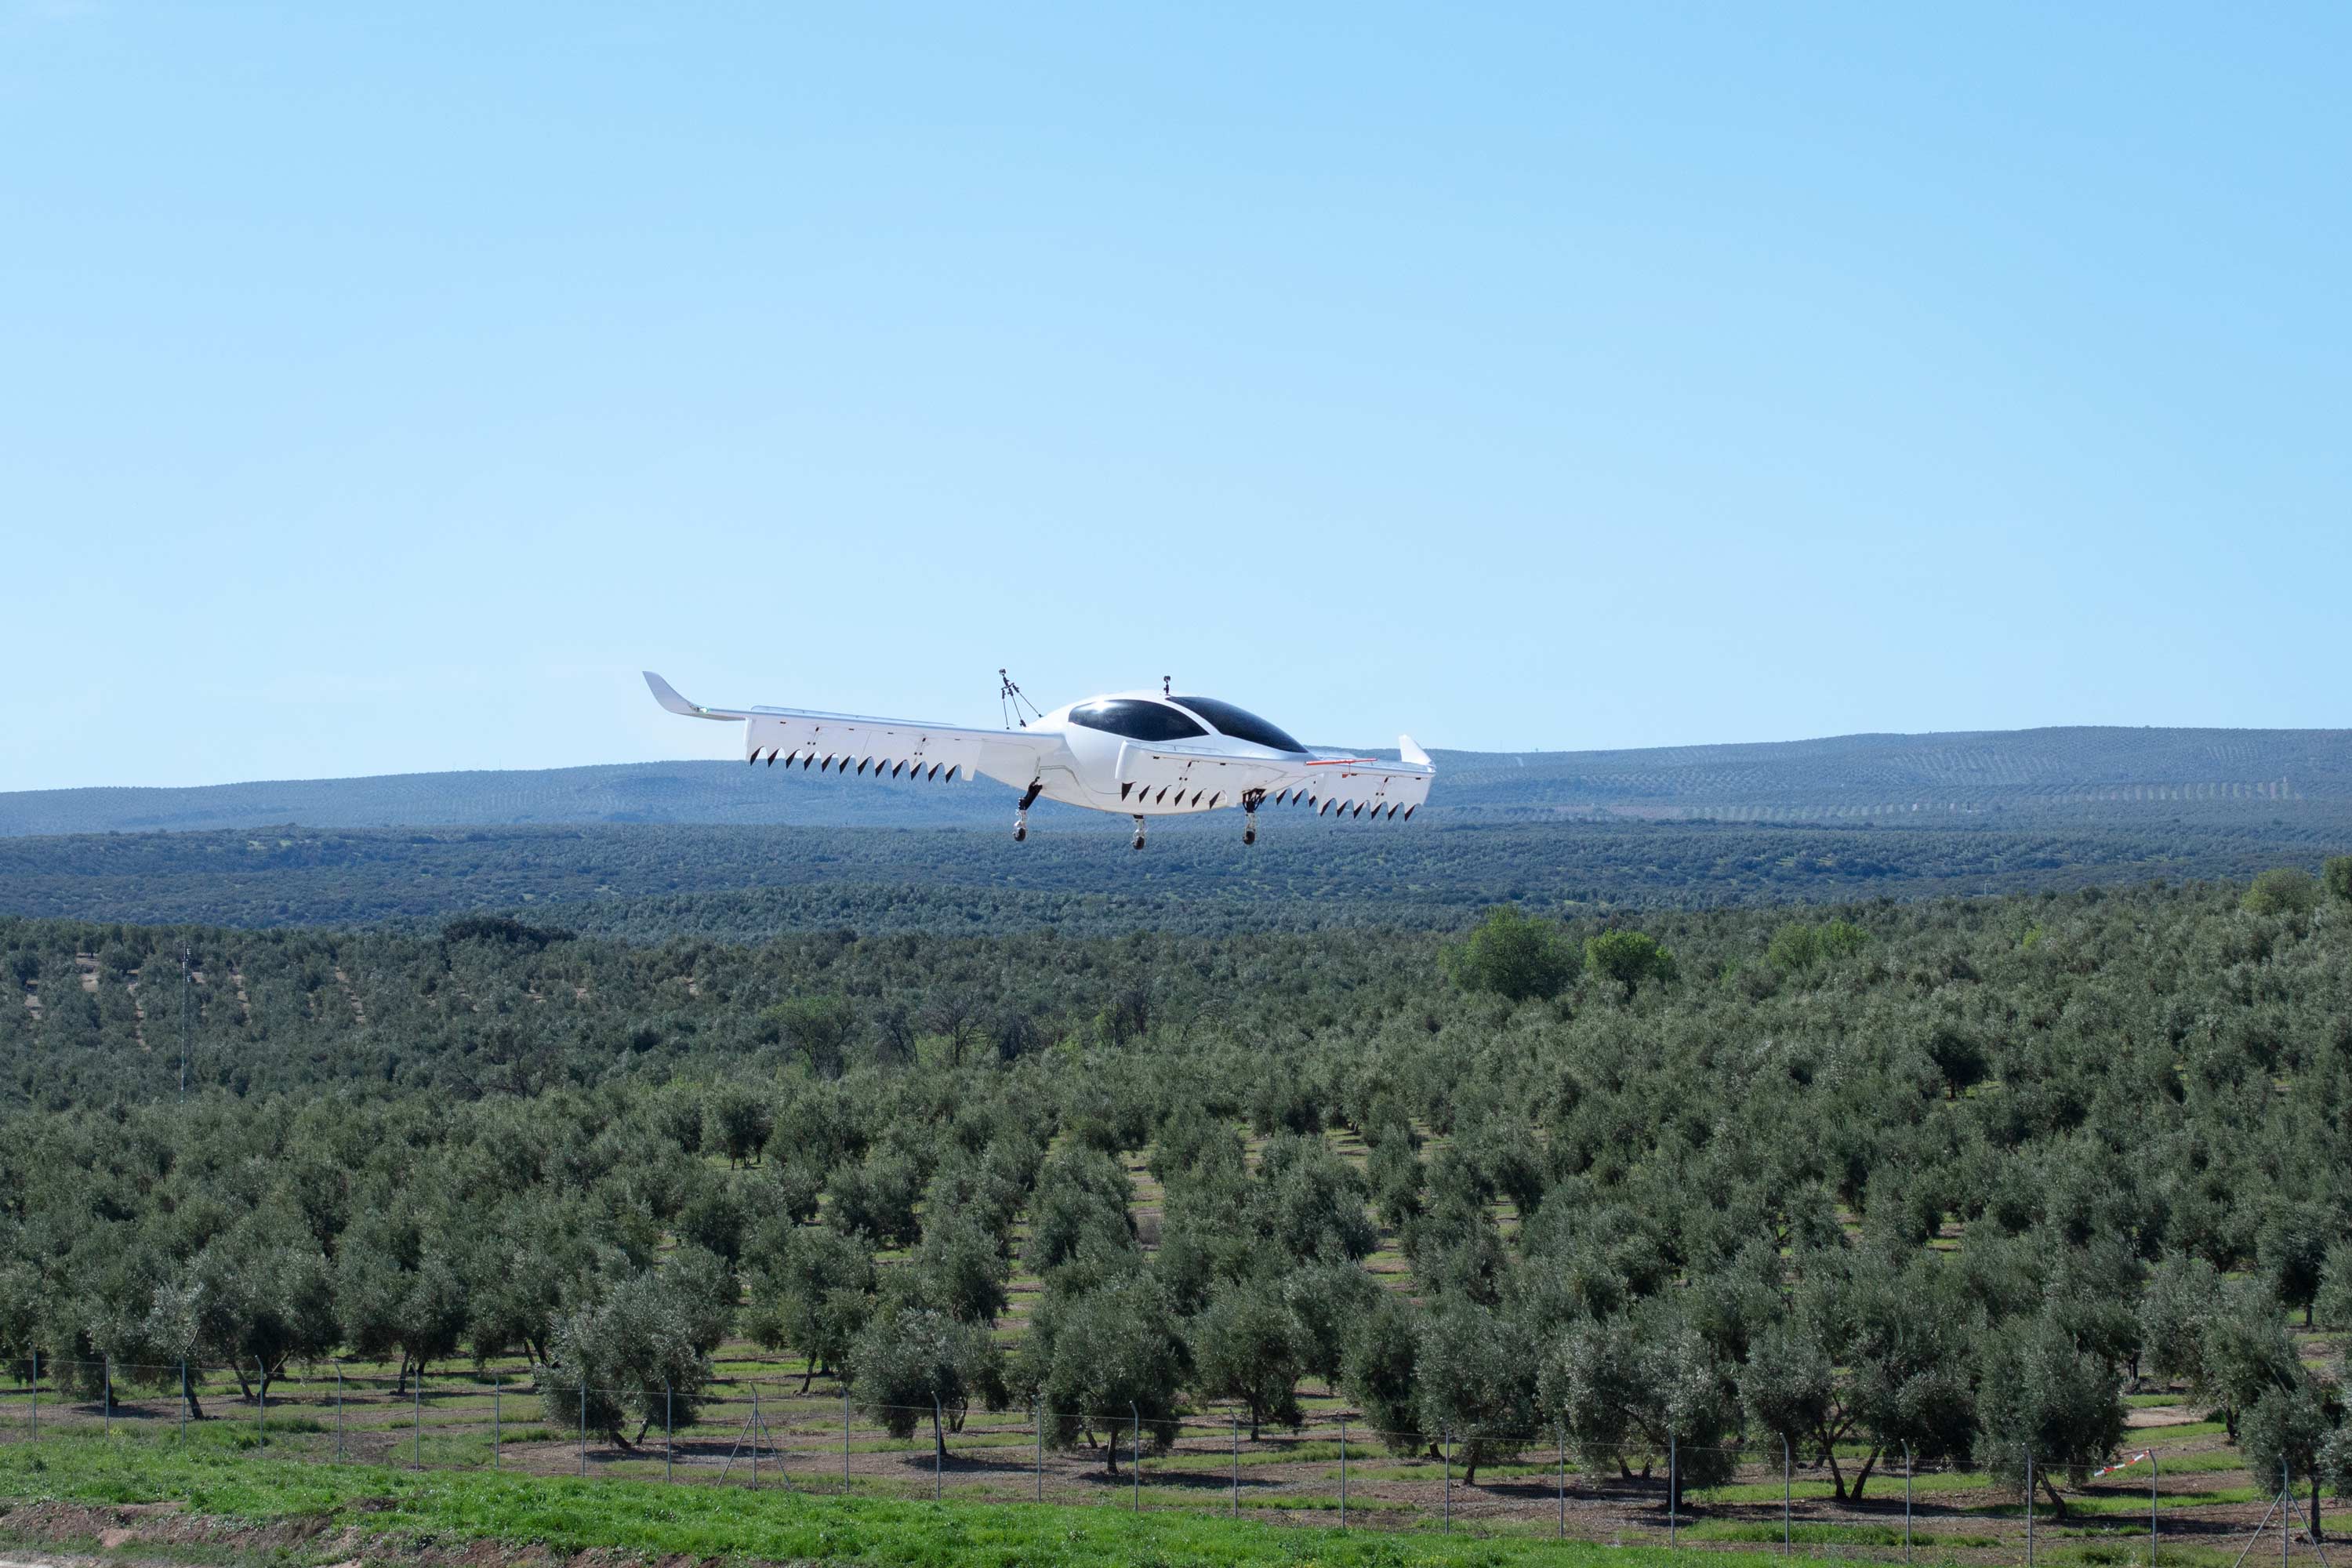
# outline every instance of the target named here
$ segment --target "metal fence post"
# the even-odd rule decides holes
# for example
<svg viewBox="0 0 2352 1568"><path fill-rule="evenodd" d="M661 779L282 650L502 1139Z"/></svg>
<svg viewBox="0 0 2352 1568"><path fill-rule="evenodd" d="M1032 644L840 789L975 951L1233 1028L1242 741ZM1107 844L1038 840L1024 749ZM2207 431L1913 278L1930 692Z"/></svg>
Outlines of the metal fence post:
<svg viewBox="0 0 2352 1568"><path fill-rule="evenodd" d="M111 1408L111 1385L110 1353L103 1355L101 1366L103 1426L104 1435L110 1437Z"/></svg>
<svg viewBox="0 0 2352 1568"><path fill-rule="evenodd" d="M1444 1470L1443 1486L1444 1532L1450 1533L1451 1501L1451 1447L1450 1428L1442 1428L1442 1441Z"/></svg>
<svg viewBox="0 0 2352 1568"><path fill-rule="evenodd" d="M175 1435L184 1437L190 1391L190 1385L186 1363L184 1357L179 1363L180 1390L181 1397L178 1406Z"/></svg>
<svg viewBox="0 0 2352 1568"><path fill-rule="evenodd" d="M1914 1465L1910 1447L1906 1439L1903 1444L1905 1462L1905 1546L1906 1568L1912 1560L1913 1542L1913 1476Z"/></svg>
<svg viewBox="0 0 2352 1568"><path fill-rule="evenodd" d="M1790 1442L1785 1433L1783 1438L1784 1466L1784 1519L1783 1556L1790 1555L1792 1532L1791 1520L1792 1503L1792 1458Z"/></svg>
<svg viewBox="0 0 2352 1568"><path fill-rule="evenodd" d="M940 1398L934 1393L935 1441L934 1458L934 1502L942 1501L943 1459L943 1416Z"/></svg>
<svg viewBox="0 0 2352 1568"><path fill-rule="evenodd" d="M1238 1519L1239 1482L1239 1428L1238 1413L1232 1415L1232 1517Z"/></svg>
<svg viewBox="0 0 2352 1568"><path fill-rule="evenodd" d="M1565 1478L1566 1470L1565 1433L1563 1427L1558 1434L1559 1451L1556 1490L1558 1513L1556 1537L1564 1541L1565 1535Z"/></svg>
<svg viewBox="0 0 2352 1568"><path fill-rule="evenodd" d="M1043 1462L1045 1441L1045 1412L1041 1401L1033 1401L1033 1423L1035 1434L1035 1500L1042 1503Z"/></svg>
<svg viewBox="0 0 2352 1568"><path fill-rule="evenodd" d="M586 1473L586 1421L587 1390L584 1365L581 1368L582 1381L579 1396L579 1475L584 1479Z"/></svg>
<svg viewBox="0 0 2352 1568"><path fill-rule="evenodd" d="M668 1380L665 1377L665 1481L674 1482L674 1462L673 1392Z"/></svg>
<svg viewBox="0 0 2352 1568"><path fill-rule="evenodd" d="M339 1362L336 1367L336 1460L338 1464L343 1462L345 1451L343 1402L343 1375L341 1367Z"/></svg>
<svg viewBox="0 0 2352 1568"><path fill-rule="evenodd" d="M1131 1471L1133 1510L1139 1513L1140 1508L1141 1458L1139 1409L1135 1402L1130 1402L1131 1418Z"/></svg>
<svg viewBox="0 0 2352 1568"><path fill-rule="evenodd" d="M849 1387L845 1375L842 1384L843 1415L842 1464L843 1489L845 1497L851 1491L851 1410Z"/></svg>
<svg viewBox="0 0 2352 1568"><path fill-rule="evenodd" d="M420 1362L412 1386L414 1400L414 1419L413 1468L421 1471L422 1400L423 1368Z"/></svg>
<svg viewBox="0 0 2352 1568"><path fill-rule="evenodd" d="M30 1431L33 1437L37 1439L38 1428L38 1405L37 1401L39 1361L37 1348L30 1352L30 1365L31 1376L28 1391L30 1405Z"/></svg>
<svg viewBox="0 0 2352 1568"><path fill-rule="evenodd" d="M2150 1506L2150 1568L2156 1568L2158 1544L2158 1488L2160 1470L2153 1447L2147 1454L2151 1467Z"/></svg>
<svg viewBox="0 0 2352 1568"><path fill-rule="evenodd" d="M1345 1420L1342 1416L1339 1426L1339 1458L1340 1463L1339 1521L1342 1530L1347 1526L1348 1489L1347 1432Z"/></svg>
<svg viewBox="0 0 2352 1568"><path fill-rule="evenodd" d="M2282 1568L2287 1568L2289 1548L2294 1523L2294 1502L2290 1472L2287 1458L2282 1454L2281 1466L2282 1470L2281 1559Z"/></svg>
<svg viewBox="0 0 2352 1568"><path fill-rule="evenodd" d="M493 1471L501 1468L502 1426L502 1374L493 1371Z"/></svg>
<svg viewBox="0 0 2352 1568"><path fill-rule="evenodd" d="M1670 1547L1674 1545L1677 1538L1678 1468L1678 1455L1675 1435L1669 1431L1669 1465L1668 1488Z"/></svg>
<svg viewBox="0 0 2352 1568"><path fill-rule="evenodd" d="M257 1357L257 1436L261 1445L266 1447L266 1425L268 1373L265 1358Z"/></svg>

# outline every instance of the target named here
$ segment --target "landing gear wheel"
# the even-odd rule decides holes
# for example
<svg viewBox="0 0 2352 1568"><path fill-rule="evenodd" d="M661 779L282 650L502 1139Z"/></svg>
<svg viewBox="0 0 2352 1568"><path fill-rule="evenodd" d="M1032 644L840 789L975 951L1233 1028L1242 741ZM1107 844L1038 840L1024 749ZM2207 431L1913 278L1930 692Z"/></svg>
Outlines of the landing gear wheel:
<svg viewBox="0 0 2352 1568"><path fill-rule="evenodd" d="M1136 815L1133 819L1136 825L1132 846L1135 850L1141 851L1146 846L1145 819L1141 815Z"/></svg>
<svg viewBox="0 0 2352 1568"><path fill-rule="evenodd" d="M1258 807L1266 795L1263 789L1254 789L1244 793L1241 798L1245 815L1244 831L1243 840L1245 847L1255 844L1256 837L1255 816Z"/></svg>
<svg viewBox="0 0 2352 1568"><path fill-rule="evenodd" d="M1243 840L1244 846L1250 846L1255 843L1256 832L1254 822L1245 826Z"/></svg>
<svg viewBox="0 0 2352 1568"><path fill-rule="evenodd" d="M1026 840L1026 814L1031 805L1034 804L1044 787L1042 780L1034 781L1024 791L1018 805L1013 839L1017 843Z"/></svg>

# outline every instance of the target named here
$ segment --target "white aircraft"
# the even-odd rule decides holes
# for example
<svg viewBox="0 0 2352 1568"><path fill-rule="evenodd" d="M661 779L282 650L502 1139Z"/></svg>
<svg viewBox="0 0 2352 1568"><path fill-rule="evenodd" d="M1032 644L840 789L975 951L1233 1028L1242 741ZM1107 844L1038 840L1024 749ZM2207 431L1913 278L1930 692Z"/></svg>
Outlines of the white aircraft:
<svg viewBox="0 0 2352 1568"><path fill-rule="evenodd" d="M644 678L661 706L683 716L744 722L746 761L883 777L949 781L987 776L1022 791L1013 828L1015 841L1026 839L1026 811L1040 797L1133 817L1135 849L1144 847L1146 818L1239 806L1244 813L1244 843L1255 842L1255 811L1262 804L1304 804L1324 814L1408 819L1425 800L1435 772L1430 759L1408 736L1400 736L1401 762L1309 751L1283 731L1229 702L1199 697L1131 690L1093 697L999 730L770 707L723 709L694 705L656 674L646 670ZM1013 681L1003 679L1003 697L1025 702Z"/></svg>

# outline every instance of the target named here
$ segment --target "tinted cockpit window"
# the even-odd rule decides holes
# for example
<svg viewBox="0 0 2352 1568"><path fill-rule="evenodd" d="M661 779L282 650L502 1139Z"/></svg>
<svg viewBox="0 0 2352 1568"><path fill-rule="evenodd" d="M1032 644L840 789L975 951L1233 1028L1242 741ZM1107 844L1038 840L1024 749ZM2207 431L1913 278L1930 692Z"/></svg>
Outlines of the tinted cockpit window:
<svg viewBox="0 0 2352 1568"><path fill-rule="evenodd" d="M1177 697L1172 700L1205 718L1223 734L1280 751L1297 753L1307 750L1292 737L1266 721L1234 705L1218 700L1192 697Z"/></svg>
<svg viewBox="0 0 2352 1568"><path fill-rule="evenodd" d="M1164 742L1204 736L1208 732L1186 714L1162 703L1140 700L1113 699L1087 703L1072 709L1070 718L1073 722L1139 742Z"/></svg>

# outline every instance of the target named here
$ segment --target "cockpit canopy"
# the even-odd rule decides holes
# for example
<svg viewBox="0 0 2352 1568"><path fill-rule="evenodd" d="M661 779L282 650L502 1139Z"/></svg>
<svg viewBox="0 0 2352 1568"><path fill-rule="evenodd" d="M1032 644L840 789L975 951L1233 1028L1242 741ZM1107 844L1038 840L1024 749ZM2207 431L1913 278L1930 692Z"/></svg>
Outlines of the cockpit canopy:
<svg viewBox="0 0 2352 1568"><path fill-rule="evenodd" d="M1203 737L1210 732L1192 718L1166 703L1150 699L1099 699L1072 708L1069 716L1072 722L1136 741L1157 742Z"/></svg>
<svg viewBox="0 0 2352 1568"><path fill-rule="evenodd" d="M1106 698L1077 705L1068 713L1071 722L1138 742L1160 742L1204 737L1212 732L1201 720L1223 735L1286 752L1304 753L1307 749L1281 729L1234 705L1215 699L1179 696L1167 700L1147 698Z"/></svg>
<svg viewBox="0 0 2352 1568"><path fill-rule="evenodd" d="M1307 749L1285 731L1266 721L1226 701L1202 697L1176 696L1171 700L1204 719L1224 735L1286 752L1304 753Z"/></svg>

